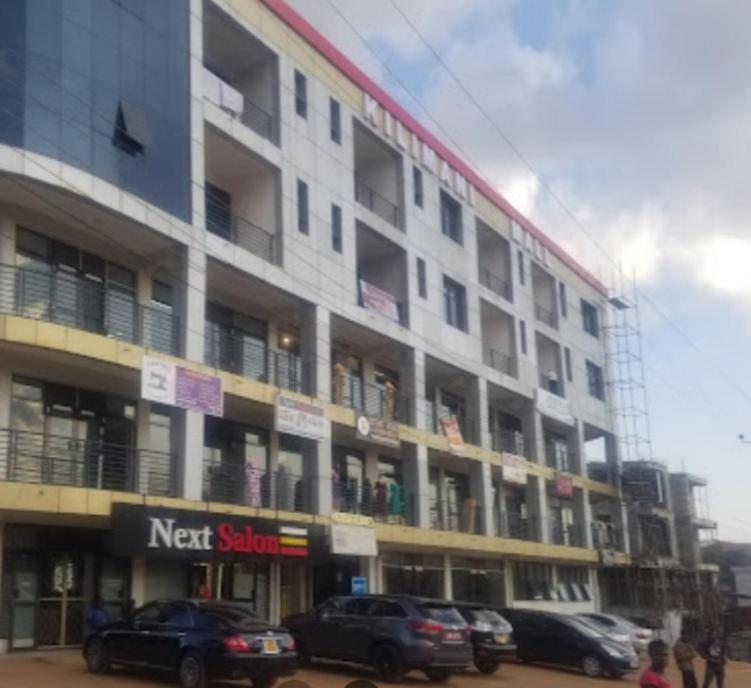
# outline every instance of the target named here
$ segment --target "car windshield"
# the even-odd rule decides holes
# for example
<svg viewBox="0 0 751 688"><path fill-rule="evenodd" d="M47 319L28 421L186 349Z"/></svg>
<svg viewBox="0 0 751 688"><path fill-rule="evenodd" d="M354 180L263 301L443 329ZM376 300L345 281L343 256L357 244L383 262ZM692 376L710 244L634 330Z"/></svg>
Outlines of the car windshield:
<svg viewBox="0 0 751 688"><path fill-rule="evenodd" d="M566 619L566 623L588 638L604 638L605 634L596 626L592 623L576 617L571 617Z"/></svg>
<svg viewBox="0 0 751 688"><path fill-rule="evenodd" d="M458 611L453 607L424 605L420 608L426 618L445 624L458 625L464 625L465 621Z"/></svg>

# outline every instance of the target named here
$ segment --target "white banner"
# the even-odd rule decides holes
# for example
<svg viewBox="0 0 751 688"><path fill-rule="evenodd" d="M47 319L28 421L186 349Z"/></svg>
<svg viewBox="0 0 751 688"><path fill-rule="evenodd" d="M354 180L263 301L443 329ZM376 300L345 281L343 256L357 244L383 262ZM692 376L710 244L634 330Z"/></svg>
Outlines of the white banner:
<svg viewBox="0 0 751 688"><path fill-rule="evenodd" d="M336 554L359 556L369 556L374 557L378 555L378 551L375 533L375 529L361 526L331 523L331 553Z"/></svg>
<svg viewBox="0 0 751 688"><path fill-rule="evenodd" d="M574 425L574 419L571 413L569 401L559 396L541 388L537 388L536 392L537 410L542 414L568 425Z"/></svg>
<svg viewBox="0 0 751 688"><path fill-rule="evenodd" d="M176 389L177 365L160 359L144 356L141 374L141 396L147 400L168 405L175 405L176 399Z"/></svg>
<svg viewBox="0 0 751 688"><path fill-rule="evenodd" d="M278 432L295 435L316 440L322 440L325 436L325 417L323 407L279 394L276 399L275 410L275 427Z"/></svg>
<svg viewBox="0 0 751 688"><path fill-rule="evenodd" d="M397 303L393 295L361 279L360 282L360 287L363 305L367 309L375 311L381 314L397 323L401 322L400 321Z"/></svg>
<svg viewBox="0 0 751 688"><path fill-rule="evenodd" d="M521 485L527 485L527 472L525 460L521 457L505 452L502 455L502 479L506 482Z"/></svg>

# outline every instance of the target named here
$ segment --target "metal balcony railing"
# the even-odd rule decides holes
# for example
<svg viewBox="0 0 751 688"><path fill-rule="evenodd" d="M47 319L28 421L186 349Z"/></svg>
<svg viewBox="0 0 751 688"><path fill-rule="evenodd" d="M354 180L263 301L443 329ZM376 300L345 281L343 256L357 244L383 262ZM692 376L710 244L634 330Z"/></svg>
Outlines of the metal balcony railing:
<svg viewBox="0 0 751 688"><path fill-rule="evenodd" d="M562 472L576 472L578 465L577 454L566 445L553 442L547 442L545 446L546 454L546 462L549 467Z"/></svg>
<svg viewBox="0 0 751 688"><path fill-rule="evenodd" d="M508 301L512 301L512 288L510 280L504 277L498 275L485 268L480 267L479 272L480 283L495 293Z"/></svg>
<svg viewBox="0 0 751 688"><path fill-rule="evenodd" d="M534 308L535 310L535 316L537 320L544 323L553 328L557 328L557 318L555 312L547 307L535 302Z"/></svg>
<svg viewBox="0 0 751 688"><path fill-rule="evenodd" d="M312 482L305 477L293 474L285 470L265 471L255 468L251 465L238 462L228 462L216 463L204 462L203 497L207 501L263 508L281 511L311 513L313 505L312 494Z"/></svg>
<svg viewBox="0 0 751 688"><path fill-rule="evenodd" d="M11 429L0 429L0 479L15 482L82 487L173 497L178 496L176 455L94 440L89 440Z"/></svg>
<svg viewBox="0 0 751 688"><path fill-rule="evenodd" d="M338 374L335 369L333 373L332 386L333 400L336 404L353 409L357 412L371 417L394 421L406 424L411 424L411 416L408 397L399 394L396 386L389 392L384 387L363 381L361 376L349 373Z"/></svg>
<svg viewBox="0 0 751 688"><path fill-rule="evenodd" d="M538 520L532 517L525 517L513 512L502 512L495 510L496 528L496 532L499 537L535 542L541 541L539 524Z"/></svg>
<svg viewBox="0 0 751 688"><path fill-rule="evenodd" d="M219 327L211 323L207 323L205 337L205 361L208 365L285 389L303 393L306 391L306 383L305 367L300 356L292 352L271 350L262 342L239 331Z"/></svg>
<svg viewBox="0 0 751 688"><path fill-rule="evenodd" d="M592 544L595 549L612 549L618 551L624 551L624 544L623 531L615 526L611 523L602 521L596 521L591 524L592 538Z"/></svg>
<svg viewBox="0 0 751 688"><path fill-rule="evenodd" d="M426 428L436 434L443 435L444 433L440 421L440 417L449 417L449 415L438 409L433 401L425 400L425 416ZM477 441L476 426L475 419L462 414L456 415L457 421L465 443L475 444Z"/></svg>
<svg viewBox="0 0 751 688"><path fill-rule="evenodd" d="M429 503L429 521L431 529L473 534L479 534L481 529L480 518L480 507L473 499L468 499L461 503L443 500L431 499Z"/></svg>
<svg viewBox="0 0 751 688"><path fill-rule="evenodd" d="M576 547L586 547L586 526L578 523L562 525L557 519L550 519L548 525L548 530L550 541L552 544Z"/></svg>
<svg viewBox="0 0 751 688"><path fill-rule="evenodd" d="M107 285L60 269L41 270L0 264L0 312L61 324L136 344L168 354L178 355L180 351L180 336L179 319L165 308L142 305L136 302L134 291Z"/></svg>
<svg viewBox="0 0 751 688"><path fill-rule="evenodd" d="M407 525L412 523L402 487L394 482L378 481L372 484L369 480L360 481L344 477L334 477L332 481L332 507L334 511L368 516L379 522Z"/></svg>
<svg viewBox="0 0 751 688"><path fill-rule="evenodd" d="M539 373L539 384L541 388L551 393L564 398L563 386L559 379L551 379L548 373Z"/></svg>
<svg viewBox="0 0 751 688"><path fill-rule="evenodd" d="M277 238L275 232L270 231L244 218L234 215L221 201L207 193L206 198L206 230L247 250L270 263L277 263Z"/></svg>
<svg viewBox="0 0 751 688"><path fill-rule="evenodd" d="M400 228L400 213L398 205L386 198L370 187L357 175L355 177L355 195L357 202L366 207L374 213L394 226Z"/></svg>
<svg viewBox="0 0 751 688"><path fill-rule="evenodd" d="M494 369L500 372L513 377L517 376L517 371L516 358L510 355L488 347L485 347L483 352L485 364Z"/></svg>
<svg viewBox="0 0 751 688"><path fill-rule="evenodd" d="M504 428L491 428L491 439L493 451L510 453L519 456L526 457L527 454L524 435L521 432Z"/></svg>

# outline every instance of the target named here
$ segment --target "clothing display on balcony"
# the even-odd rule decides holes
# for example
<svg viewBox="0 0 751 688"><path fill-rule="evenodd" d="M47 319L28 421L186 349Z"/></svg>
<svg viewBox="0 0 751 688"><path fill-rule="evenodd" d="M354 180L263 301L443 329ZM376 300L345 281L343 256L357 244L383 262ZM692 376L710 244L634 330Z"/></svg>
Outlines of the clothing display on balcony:
<svg viewBox="0 0 751 688"><path fill-rule="evenodd" d="M365 478L362 485L362 492L360 502L360 513L368 515L372 515L372 500L373 494L372 485L369 479Z"/></svg>
<svg viewBox="0 0 751 688"><path fill-rule="evenodd" d="M392 481L389 487L388 502L388 510L389 516L402 516L402 488L396 481Z"/></svg>
<svg viewBox="0 0 751 688"><path fill-rule="evenodd" d="M246 505L253 507L261 507L261 487L259 471L255 459L246 460L245 473L245 491L244 495Z"/></svg>
<svg viewBox="0 0 751 688"><path fill-rule="evenodd" d="M382 480L375 483L373 510L373 515L377 518L385 516L387 512L387 502L389 491L387 484Z"/></svg>

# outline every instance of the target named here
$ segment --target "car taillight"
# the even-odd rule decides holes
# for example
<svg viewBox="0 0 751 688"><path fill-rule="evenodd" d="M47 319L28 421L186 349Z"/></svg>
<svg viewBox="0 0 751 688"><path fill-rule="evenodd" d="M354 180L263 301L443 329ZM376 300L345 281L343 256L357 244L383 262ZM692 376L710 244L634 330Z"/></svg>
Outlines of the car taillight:
<svg viewBox="0 0 751 688"><path fill-rule="evenodd" d="M223 639L223 644L227 650L235 652L251 652L251 647L242 636L228 636Z"/></svg>
<svg viewBox="0 0 751 688"><path fill-rule="evenodd" d="M287 650L292 651L296 650L296 643L294 639L290 638L287 643Z"/></svg>
<svg viewBox="0 0 751 688"><path fill-rule="evenodd" d="M464 627L464 632L468 639L469 638L471 637L472 630L471 626L468 625Z"/></svg>
<svg viewBox="0 0 751 688"><path fill-rule="evenodd" d="M410 623L410 628L416 633L426 635L439 635L444 629L443 625L439 623L430 621L414 621Z"/></svg>

